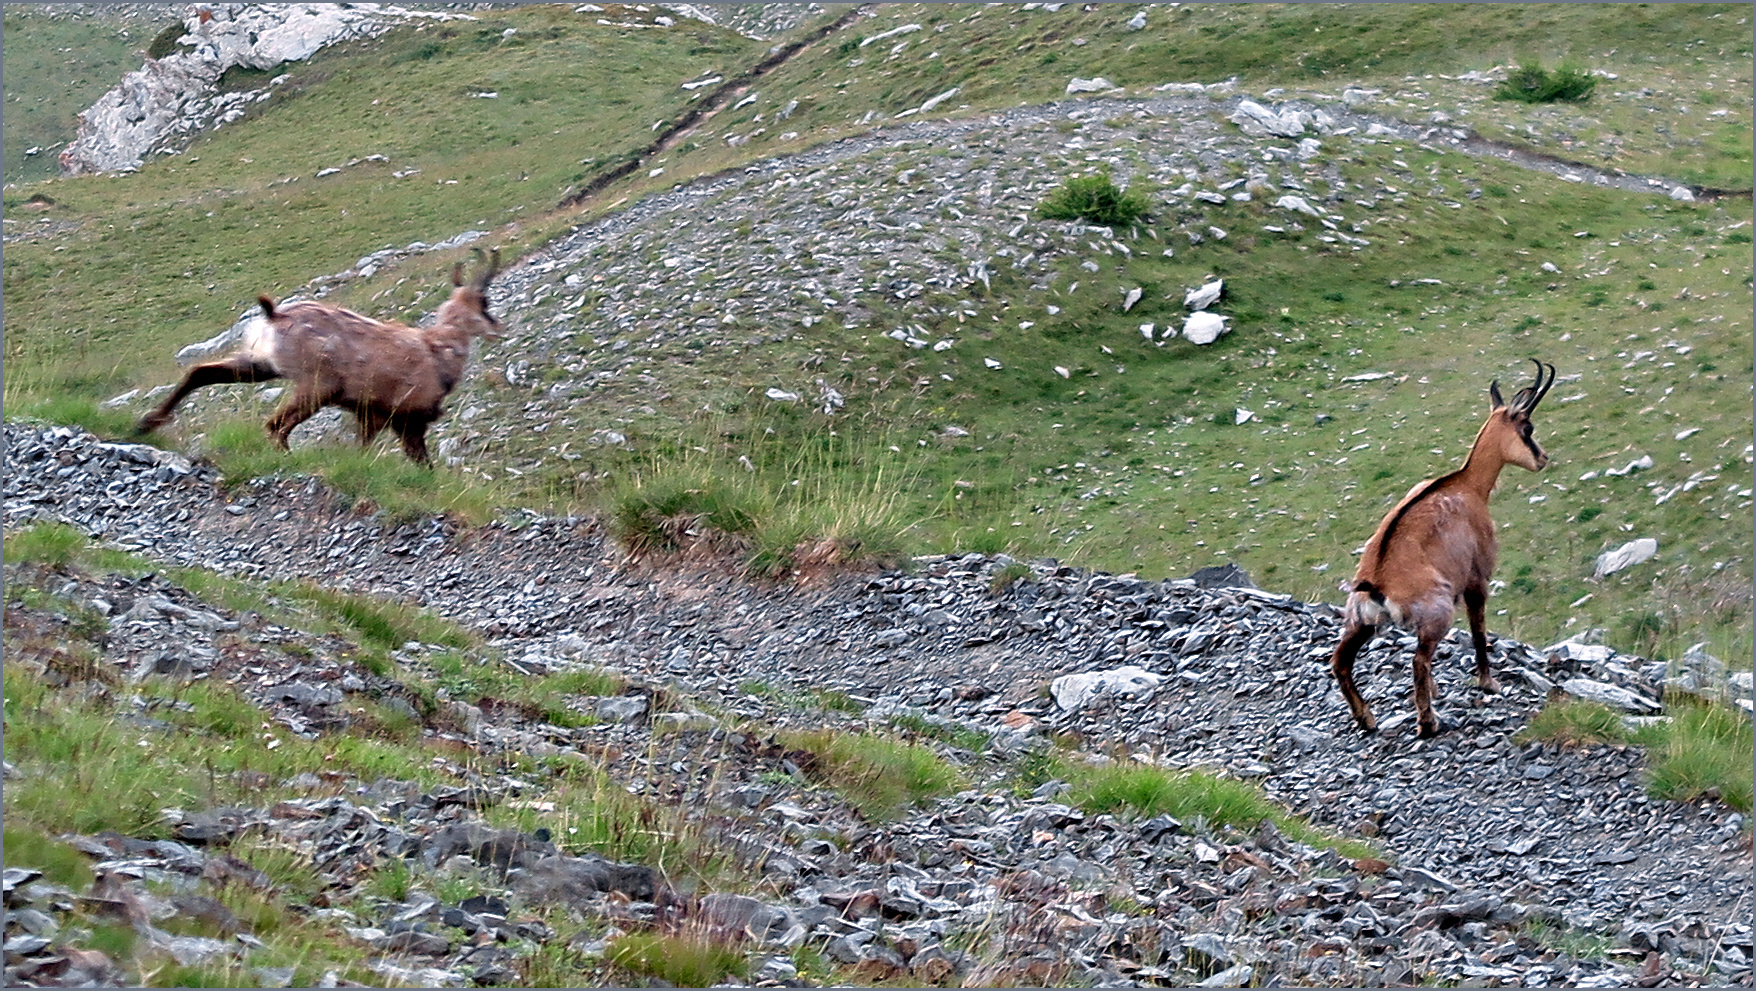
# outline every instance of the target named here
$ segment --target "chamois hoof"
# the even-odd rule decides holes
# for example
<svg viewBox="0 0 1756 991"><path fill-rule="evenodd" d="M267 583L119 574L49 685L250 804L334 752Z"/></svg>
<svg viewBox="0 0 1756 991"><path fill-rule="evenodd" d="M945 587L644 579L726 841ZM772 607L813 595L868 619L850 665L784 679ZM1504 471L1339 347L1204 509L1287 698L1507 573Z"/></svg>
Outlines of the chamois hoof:
<svg viewBox="0 0 1756 991"><path fill-rule="evenodd" d="M1378 725L1374 718L1368 717L1365 719L1356 719L1357 724L1362 734L1368 736L1375 735L1378 731Z"/></svg>
<svg viewBox="0 0 1756 991"><path fill-rule="evenodd" d="M1436 719L1430 723L1424 722L1419 723L1417 734L1418 738L1429 739L1436 737L1440 734L1443 728L1442 724Z"/></svg>
<svg viewBox="0 0 1756 991"><path fill-rule="evenodd" d="M1500 691L1500 686L1494 678L1490 677L1486 677L1479 681L1479 686L1482 692L1489 695L1497 695Z"/></svg>

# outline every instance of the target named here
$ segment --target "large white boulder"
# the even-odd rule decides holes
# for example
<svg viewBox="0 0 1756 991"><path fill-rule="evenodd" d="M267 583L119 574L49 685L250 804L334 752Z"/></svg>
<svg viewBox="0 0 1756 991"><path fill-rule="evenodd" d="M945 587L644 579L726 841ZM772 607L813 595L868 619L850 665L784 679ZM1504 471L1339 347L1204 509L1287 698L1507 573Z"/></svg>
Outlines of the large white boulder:
<svg viewBox="0 0 1756 991"><path fill-rule="evenodd" d="M1105 671L1094 671L1061 676L1051 682L1050 691L1059 707L1070 712L1077 711L1095 698L1104 695L1124 695L1135 696L1151 694L1162 680L1160 676L1133 665Z"/></svg>
<svg viewBox="0 0 1756 991"><path fill-rule="evenodd" d="M1201 345L1210 344L1230 329L1226 324L1230 317L1205 311L1198 311L1188 315L1185 319L1181 335L1194 344Z"/></svg>

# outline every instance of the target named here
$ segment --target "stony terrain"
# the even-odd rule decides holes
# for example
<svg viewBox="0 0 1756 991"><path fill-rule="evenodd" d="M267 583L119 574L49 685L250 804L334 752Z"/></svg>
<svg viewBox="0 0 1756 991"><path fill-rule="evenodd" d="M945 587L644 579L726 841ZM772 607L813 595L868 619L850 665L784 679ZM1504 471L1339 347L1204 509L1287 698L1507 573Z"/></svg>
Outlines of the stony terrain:
<svg viewBox="0 0 1756 991"><path fill-rule="evenodd" d="M478 753L594 754L619 782L691 809L766 878L761 897L690 891L640 865L616 865L538 837L472 826L477 810L534 788L474 759L469 787L428 792L397 782L266 781L257 807L182 810L175 843L98 836L77 841L107 865L100 895L143 922L201 909L197 882L238 870L218 843L249 828L305 847L336 888L379 856L415 856L438 870L481 873L503 894L453 906L419 894L406 903L325 910L374 952L374 967L392 983L512 982L510 946L557 938L518 907L563 900L585 916L749 930L759 984L797 979L788 951L805 943L873 978L918 981L1392 985L1427 979L1513 987L1750 984L1750 839L1740 816L1709 800L1683 805L1646 798L1638 749L1518 744L1511 738L1557 681L1577 691L1621 691L1635 709L1679 686L1660 666L1576 642L1541 650L1500 638L1492 651L1506 691L1486 700L1471 687L1456 643L1437 671L1445 734L1419 742L1406 712L1408 642L1384 640L1362 657L1362 683L1385 724L1377 738L1358 737L1324 668L1337 625L1333 610L1240 585L1147 581L1032 562L1029 577L999 589L992 579L1009 561L978 556L918 561L906 572L810 574L789 585L754 585L706 561L630 561L587 521L526 517L460 534L438 520L387 528L307 480L271 480L222 492L212 470L147 446L108 444L78 430L6 426L6 526L54 519L162 561L261 578L299 576L415 602L481 631L521 671L608 665L632 679L627 695L591 701L602 722L573 731L534 722L514 710L461 711L447 735ZM129 672L197 672L236 681L281 724L313 736L345 719L346 699L395 697L396 684L358 671L328 644L285 653L290 632L198 599L158 578L65 581L56 594L113 615L108 661ZM1025 798L988 781L995 767L1045 747L1052 736L1088 752L1246 777L1323 828L1374 839L1384 857L1353 861L1276 834L1085 814L1060 802L1054 781ZM825 719L884 725L902 716L974 734L981 751L948 749L979 783L888 823L866 821L826 792L776 783L791 758L750 728ZM8 871L8 983L115 982L100 955L40 954L75 895ZM1146 691L1078 699L1058 677L1130 667ZM799 694L839 690L864 707L857 716L801 711L757 683ZM179 959L248 952L249 942L160 936ZM1599 935L1608 955L1574 956L1532 938L1539 930ZM180 879L189 896L168 902L127 879ZM964 952L972 932L998 935L986 956ZM410 643L398 656L417 668L427 647ZM453 946L447 926L486 936ZM7 622L51 621L10 607Z"/></svg>

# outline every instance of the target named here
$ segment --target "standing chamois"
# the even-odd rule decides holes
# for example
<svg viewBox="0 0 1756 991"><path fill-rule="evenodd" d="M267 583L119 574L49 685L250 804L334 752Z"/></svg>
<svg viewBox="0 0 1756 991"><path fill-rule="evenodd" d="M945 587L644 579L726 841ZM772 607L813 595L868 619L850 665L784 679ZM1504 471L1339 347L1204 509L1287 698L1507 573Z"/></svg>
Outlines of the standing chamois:
<svg viewBox="0 0 1756 991"><path fill-rule="evenodd" d="M1484 620L1489 580L1497 559L1497 538L1487 503L1504 466L1511 463L1534 472L1546 467L1548 456L1532 437L1531 414L1554 382L1554 367L1533 359L1538 367L1535 381L1504 404L1496 382L1490 383L1491 410L1461 468L1451 474L1417 483L1383 519L1365 546L1344 610L1344 632L1331 660L1331 669L1359 727L1366 733L1376 732L1377 723L1355 685L1352 668L1357 654L1384 621L1411 631L1419 638L1413 668L1420 737L1433 737L1441 727L1433 711L1432 661L1436 644L1449 633L1459 600L1466 607L1474 645L1478 685L1487 694L1499 691L1490 674Z"/></svg>
<svg viewBox="0 0 1756 991"><path fill-rule="evenodd" d="M279 307L266 295L258 298L264 314L246 326L241 348L226 359L194 365L164 402L140 419L136 432L149 433L169 421L175 408L191 391L210 384L265 381L285 377L293 383L292 395L265 423L274 444L286 451L290 432L324 406L337 406L356 415L359 442L365 446L387 425L399 435L405 454L418 464L430 464L424 433L441 414L441 402L461 379L472 339L497 333L500 324L487 310L486 288L499 269L499 252L494 250L483 269L466 285L462 261L452 269L453 292L439 308L435 325L424 329L374 320L342 308L304 300Z"/></svg>

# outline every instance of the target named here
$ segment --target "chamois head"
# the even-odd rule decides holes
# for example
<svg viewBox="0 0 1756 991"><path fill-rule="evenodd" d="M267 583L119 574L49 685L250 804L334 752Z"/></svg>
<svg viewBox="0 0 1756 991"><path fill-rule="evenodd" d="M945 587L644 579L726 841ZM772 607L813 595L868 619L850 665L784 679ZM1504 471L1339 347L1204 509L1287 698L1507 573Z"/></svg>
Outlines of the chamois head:
<svg viewBox="0 0 1756 991"><path fill-rule="evenodd" d="M487 264L481 271L466 283L464 277L465 263L460 261L454 267L452 274L454 289L446 303L441 305L437 322L461 328L471 336L499 337L500 323L488 310L486 291L490 280L497 274L500 262L498 249L492 249L487 256ZM478 261L484 256L480 249L474 249L473 254Z"/></svg>
<svg viewBox="0 0 1756 991"><path fill-rule="evenodd" d="M1489 442L1503 462L1517 465L1533 472L1542 470L1548 462L1548 455L1534 439L1531 415L1554 381L1554 367L1532 358L1538 369L1535 381L1515 394L1510 404L1503 402L1496 379L1490 386L1491 410L1489 418L1478 438L1477 445Z"/></svg>

